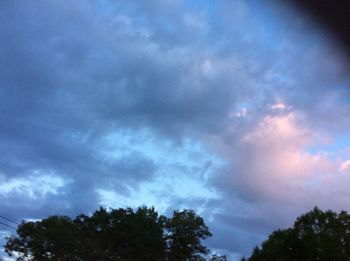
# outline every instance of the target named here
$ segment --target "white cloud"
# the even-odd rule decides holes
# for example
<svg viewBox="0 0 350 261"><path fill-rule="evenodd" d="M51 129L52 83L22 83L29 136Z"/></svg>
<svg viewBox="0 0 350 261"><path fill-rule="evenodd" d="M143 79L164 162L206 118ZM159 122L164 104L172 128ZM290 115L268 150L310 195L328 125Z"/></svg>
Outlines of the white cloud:
<svg viewBox="0 0 350 261"><path fill-rule="evenodd" d="M52 194L58 194L61 188L70 182L68 180L64 181L62 177L59 176L52 173L46 173L38 170L25 177L12 178L2 182L0 185L0 195L6 197L13 193L19 194L30 197L33 199L36 199L40 197L45 197L45 195L49 193Z"/></svg>
<svg viewBox="0 0 350 261"><path fill-rule="evenodd" d="M349 170L350 168L350 160L347 160L345 161L340 164L339 171L344 172Z"/></svg>
<svg viewBox="0 0 350 261"><path fill-rule="evenodd" d="M280 101L276 103L272 105L271 104L271 109L276 110L280 110L282 111L286 109L287 108L289 108L282 102Z"/></svg>

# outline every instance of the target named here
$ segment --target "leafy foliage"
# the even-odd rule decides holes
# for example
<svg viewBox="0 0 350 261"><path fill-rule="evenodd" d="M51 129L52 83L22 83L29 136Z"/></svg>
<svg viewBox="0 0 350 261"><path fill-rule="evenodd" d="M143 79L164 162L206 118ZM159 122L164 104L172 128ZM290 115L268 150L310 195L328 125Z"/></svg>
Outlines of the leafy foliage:
<svg viewBox="0 0 350 261"><path fill-rule="evenodd" d="M343 211L338 214L331 211L324 212L316 207L313 210L299 217L294 224L293 228L282 230L278 230L272 233L267 240L263 243L261 248L256 247L253 251L253 253L249 260L253 261L278 260L283 260L287 261L292 260L325 260L333 260L335 261L350 260L350 217L348 213Z"/></svg>
<svg viewBox="0 0 350 261"><path fill-rule="evenodd" d="M102 207L91 216L80 215L72 219L66 216L51 216L38 222L23 222L17 229L18 236L9 237L5 246L6 251L9 255L18 254L17 260L89 260L140 260L144 261L171 260L204 260L204 256L208 254L208 250L200 241L212 235L202 219L191 210L175 211L172 218L161 216L152 208L140 207L135 212L132 208L107 210Z"/></svg>
<svg viewBox="0 0 350 261"><path fill-rule="evenodd" d="M224 255L219 255L215 254L210 257L210 261L227 261L227 257Z"/></svg>
<svg viewBox="0 0 350 261"><path fill-rule="evenodd" d="M167 239L169 255L169 260L202 260L202 256L208 253L207 248L201 244L201 239L205 239L211 236L207 226L204 223L203 219L195 214L195 212L191 210L185 210L181 212L174 211L172 219L167 220L166 226L168 233Z"/></svg>

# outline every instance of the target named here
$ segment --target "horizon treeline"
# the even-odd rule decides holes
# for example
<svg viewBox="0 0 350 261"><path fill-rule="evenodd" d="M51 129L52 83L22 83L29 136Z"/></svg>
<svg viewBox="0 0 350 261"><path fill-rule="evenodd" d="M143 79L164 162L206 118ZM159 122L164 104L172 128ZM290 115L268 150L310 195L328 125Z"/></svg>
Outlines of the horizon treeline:
<svg viewBox="0 0 350 261"><path fill-rule="evenodd" d="M32 260L42 261L46 260L61 261L65 260L74 261L114 260L131 261L198 261L202 260L219 261L227 261L227 256L214 253L203 245L203 241L212 235L205 223L204 219L191 210L174 211L170 218L159 214L153 207L149 208L144 206L133 210L132 208L106 209L101 207L90 216L81 214L73 218L61 215L55 215L36 222L22 222L17 229L17 236L8 236L5 251L10 256L15 257L17 261ZM241 261L292 261L296 260L345 261L350 260L350 216L345 210L337 213L330 210L323 211L316 207L314 209L298 217L292 228L275 230L261 245L254 248L250 257L242 257Z"/></svg>
<svg viewBox="0 0 350 261"><path fill-rule="evenodd" d="M107 209L101 207L90 216L81 214L72 219L68 216L54 215L37 222L22 222L17 229L17 236L8 237L4 250L11 256L17 256L17 260L35 260L39 261L50 260L82 260L103 260L162 261L167 260L171 261L188 260L226 260L226 257L210 253L209 249L201 242L212 235L202 219L192 210L174 211L172 217L169 218L156 212L154 208L140 207L135 210L131 208Z"/></svg>

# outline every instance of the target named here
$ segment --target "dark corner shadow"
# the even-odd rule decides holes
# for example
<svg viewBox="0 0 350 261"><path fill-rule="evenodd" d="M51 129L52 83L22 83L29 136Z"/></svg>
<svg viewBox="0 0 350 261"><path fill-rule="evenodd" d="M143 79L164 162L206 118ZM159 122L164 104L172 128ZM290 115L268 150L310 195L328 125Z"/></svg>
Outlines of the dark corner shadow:
<svg viewBox="0 0 350 261"><path fill-rule="evenodd" d="M347 54L350 60L350 0L287 0L298 8L301 8L314 19L315 22L320 24L326 30L332 34L339 43L343 45Z"/></svg>

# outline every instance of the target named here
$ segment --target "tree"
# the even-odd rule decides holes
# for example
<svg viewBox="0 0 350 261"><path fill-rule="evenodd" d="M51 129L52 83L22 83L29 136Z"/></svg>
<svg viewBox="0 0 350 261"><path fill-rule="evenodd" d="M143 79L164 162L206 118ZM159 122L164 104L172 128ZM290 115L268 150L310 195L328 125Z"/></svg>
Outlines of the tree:
<svg viewBox="0 0 350 261"><path fill-rule="evenodd" d="M215 254L210 257L210 261L227 261L227 257L224 255L219 255Z"/></svg>
<svg viewBox="0 0 350 261"><path fill-rule="evenodd" d="M261 248L256 247L253 252L249 260L254 261L269 260L273 261L278 260L328 260L340 261L345 260L350 260L350 216L344 210L338 214L329 210L324 212L316 207L312 211L300 216L295 222L293 227L285 230L278 230L272 233L266 241L262 244Z"/></svg>
<svg viewBox="0 0 350 261"><path fill-rule="evenodd" d="M82 248L81 255L85 255L85 259L92 260L164 260L165 246L163 235L163 230L162 217L159 217L157 212L152 208L141 207L135 213L131 208L123 209L114 209L109 212L102 208L96 212L92 217L83 219L83 225L81 234L84 235L83 244L79 244ZM90 248L90 252L85 250Z"/></svg>
<svg viewBox="0 0 350 261"><path fill-rule="evenodd" d="M22 223L17 230L18 237L10 237L5 247L6 252L10 255L13 251L19 253L17 260L25 260L35 254L35 259L39 261L43 260L60 258L68 260L77 260L74 258L75 252L73 242L75 242L76 228L70 218L65 216L52 216L40 222L36 222Z"/></svg>
<svg viewBox="0 0 350 261"><path fill-rule="evenodd" d="M202 245L201 240L205 239L212 235L209 231L202 218L196 215L194 211L190 210L185 210L180 212L175 210L172 218L167 220L166 224L167 234L168 256L169 260L179 261L192 260L203 260L203 256L208 253L208 249Z"/></svg>
<svg viewBox="0 0 350 261"><path fill-rule="evenodd" d="M17 235L7 238L5 249L10 256L15 253L19 256L16 260L52 260L56 261L65 260L79 261L100 260L148 261L167 260L200 260L208 251L206 247L202 245L201 241L211 235L202 218L197 216L193 210L175 211L173 217L169 218L158 215L154 208L140 207L135 212L132 208L107 210L102 207L90 216L80 215L72 219L66 216L51 216L38 222L23 222L18 226Z"/></svg>

